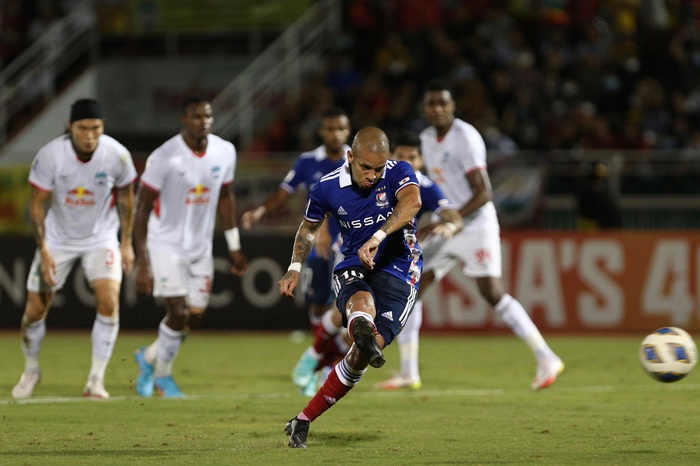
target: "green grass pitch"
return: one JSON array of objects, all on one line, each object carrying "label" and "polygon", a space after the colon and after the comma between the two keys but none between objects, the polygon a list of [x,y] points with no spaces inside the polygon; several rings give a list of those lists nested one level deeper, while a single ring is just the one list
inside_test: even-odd
[{"label": "green grass pitch", "polygon": [[16,332],[0,333],[0,351],[4,361],[0,368],[0,465],[159,464],[227,465],[232,464],[348,464],[619,465],[700,465],[700,374],[694,373],[674,384],[661,384],[643,373],[637,358],[638,346],[643,336],[607,337],[549,336],[550,345],[566,361],[566,370],[554,387],[536,393],[528,389],[536,367],[530,353],[516,337],[496,335],[424,336],[421,341],[421,391],[379,392],[372,385],[392,375],[398,366],[398,352],[394,344],[386,350],[388,361],[382,369],[369,369],[361,383],[340,402],[311,425],[308,450],[289,449],[282,427],[307,404],[290,382],[290,371],[310,340],[296,341],[287,333],[238,333],[196,332],[189,336],[175,365],[175,377],[188,398],[180,400],[139,398],[132,389],[137,370],[132,350],[151,341],[156,333],[121,333],[107,375],[106,385],[113,398],[108,401],[89,401],[80,397],[90,363],[90,331],[60,332],[49,328],[42,352],[43,379],[30,402],[13,402],[9,394],[24,365]]}]

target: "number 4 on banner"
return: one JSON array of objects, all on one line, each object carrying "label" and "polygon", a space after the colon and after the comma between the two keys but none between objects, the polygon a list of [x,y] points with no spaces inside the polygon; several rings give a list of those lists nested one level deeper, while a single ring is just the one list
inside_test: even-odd
[{"label": "number 4 on banner", "polygon": [[644,314],[656,316],[669,315],[671,325],[683,327],[689,324],[694,304],[693,294],[691,288],[691,265],[690,246],[688,241],[680,239],[660,240],[656,245],[643,289],[643,295],[642,306]]}]

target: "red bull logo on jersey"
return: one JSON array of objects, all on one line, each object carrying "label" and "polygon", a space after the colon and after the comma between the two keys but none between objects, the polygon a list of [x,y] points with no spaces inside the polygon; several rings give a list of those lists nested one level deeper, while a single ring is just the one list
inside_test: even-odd
[{"label": "red bull logo on jersey", "polygon": [[82,186],[79,186],[76,188],[68,191],[65,198],[65,204],[72,206],[93,206],[96,202],[95,197],[95,193],[89,190]]},{"label": "red bull logo on jersey", "polygon": [[186,204],[189,205],[196,204],[194,205],[209,204],[211,190],[204,185],[200,184],[195,187],[189,190],[186,197]]}]

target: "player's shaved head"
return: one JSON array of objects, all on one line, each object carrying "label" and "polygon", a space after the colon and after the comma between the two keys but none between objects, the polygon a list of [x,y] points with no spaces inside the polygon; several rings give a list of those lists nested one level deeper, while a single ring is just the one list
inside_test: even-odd
[{"label": "player's shaved head", "polygon": [[352,147],[347,156],[350,166],[354,183],[362,189],[370,189],[380,180],[383,174],[387,160],[390,154],[390,147],[388,138],[382,130],[376,127],[368,126],[358,131],[353,141]]},{"label": "player's shaved head", "polygon": [[352,151],[356,154],[368,152],[376,154],[390,154],[390,146],[388,138],[382,130],[376,127],[369,126],[360,129],[353,140]]}]

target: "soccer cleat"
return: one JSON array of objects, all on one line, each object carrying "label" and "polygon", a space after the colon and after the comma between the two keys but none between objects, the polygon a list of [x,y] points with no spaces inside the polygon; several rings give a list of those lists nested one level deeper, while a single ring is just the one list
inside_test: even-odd
[{"label": "soccer cleat", "polygon": [[374,386],[377,388],[383,390],[391,390],[406,389],[417,390],[421,388],[422,384],[421,380],[413,380],[409,378],[405,375],[401,373],[398,373],[391,378],[385,381],[379,383]]},{"label": "soccer cleat", "polygon": [[181,398],[186,396],[180,389],[176,383],[171,375],[163,377],[156,377],[154,381],[154,388],[156,392],[162,397],[167,398]]},{"label": "soccer cleat", "polygon": [[41,379],[41,372],[38,370],[35,371],[23,372],[19,381],[12,390],[12,397],[16,399],[23,399],[31,397],[35,388],[39,383]]},{"label": "soccer cleat", "polygon": [[301,395],[309,398],[313,397],[316,393],[318,389],[319,373],[314,373],[310,381],[306,386],[301,388],[300,391]]},{"label": "soccer cleat", "polygon": [[87,382],[84,389],[84,397],[88,398],[99,399],[109,399],[110,395],[106,390],[104,386],[103,380],[91,377]]},{"label": "soccer cleat", "polygon": [[301,420],[296,417],[288,422],[285,427],[285,434],[290,437],[288,445],[293,448],[300,448],[307,449],[307,438],[309,430],[310,421]]},{"label": "soccer cleat", "polygon": [[316,368],[318,360],[306,352],[304,352],[297,363],[292,373],[292,380],[295,385],[303,389],[308,386],[315,377]]},{"label": "soccer cleat", "polygon": [[139,367],[139,374],[136,381],[136,390],[139,395],[143,397],[150,397],[153,395],[154,387],[154,375],[155,365],[148,363],[145,359],[146,346],[143,346],[134,352],[134,357]]},{"label": "soccer cleat", "polygon": [[352,324],[352,334],[354,342],[362,354],[367,360],[370,366],[377,368],[382,367],[386,361],[381,349],[375,338],[373,325],[366,318],[355,318]]},{"label": "soccer cleat", "polygon": [[565,365],[561,359],[558,358],[551,362],[538,364],[536,376],[532,383],[531,388],[534,390],[540,390],[548,387],[552,385],[560,374],[564,371]]}]

